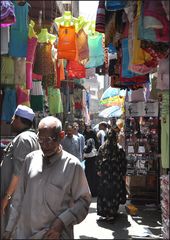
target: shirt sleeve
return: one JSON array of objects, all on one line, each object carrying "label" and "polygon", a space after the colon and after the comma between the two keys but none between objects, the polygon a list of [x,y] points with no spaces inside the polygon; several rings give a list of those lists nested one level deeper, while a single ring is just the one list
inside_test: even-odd
[{"label": "shirt sleeve", "polygon": [[8,223],[5,230],[8,231],[12,233],[17,222],[18,218],[19,217],[22,203],[22,201],[24,197],[25,188],[27,179],[25,173],[26,175],[26,162],[25,162],[21,171],[20,178],[20,180],[17,187],[15,192],[12,198],[12,201],[10,207],[10,214],[9,218]]},{"label": "shirt sleeve", "polygon": [[74,202],[73,206],[70,208],[69,208],[58,216],[60,220],[64,223],[65,227],[71,224],[72,225],[78,224],[84,220],[88,213],[89,208],[91,201],[91,195],[87,181],[83,168],[82,169],[81,165],[77,164],[75,170],[75,172],[72,183],[72,195]]},{"label": "shirt sleeve", "polygon": [[19,138],[19,139],[14,147],[13,159],[14,165],[14,175],[19,176],[21,171],[21,169],[25,160],[26,155],[31,152],[31,149],[29,141],[25,139],[21,138]]}]

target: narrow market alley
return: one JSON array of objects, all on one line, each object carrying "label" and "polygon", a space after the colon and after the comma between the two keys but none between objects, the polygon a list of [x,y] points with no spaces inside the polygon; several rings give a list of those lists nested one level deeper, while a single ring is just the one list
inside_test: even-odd
[{"label": "narrow market alley", "polygon": [[[125,205],[120,205],[119,212],[118,216],[113,223],[100,222],[96,220],[100,217],[96,214],[96,203],[97,199],[93,198],[90,206],[89,213],[83,222],[75,226],[75,239],[120,239],[124,240],[129,239],[163,239],[161,233],[161,212],[159,208],[154,204],[145,204],[141,205],[134,204],[138,211],[135,216],[128,214],[126,210]],[[129,203],[129,199],[126,204],[127,206]]]}]

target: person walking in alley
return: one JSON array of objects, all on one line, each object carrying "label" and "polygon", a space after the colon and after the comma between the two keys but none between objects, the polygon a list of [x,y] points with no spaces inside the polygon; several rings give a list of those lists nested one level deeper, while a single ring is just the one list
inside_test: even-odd
[{"label": "person walking in alley", "polygon": [[61,142],[61,144],[64,150],[77,157],[80,161],[82,160],[81,147],[79,137],[76,135],[74,135],[74,129],[73,124],[71,124],[69,123],[66,127],[66,134],[64,138]]},{"label": "person walking in alley", "polygon": [[97,173],[99,177],[99,189],[97,199],[97,215],[102,216],[98,220],[105,221],[113,221],[115,218],[120,204],[126,204],[126,194],[124,177],[126,173],[126,160],[125,153],[122,148],[119,150],[117,143],[117,134],[113,128],[108,130],[108,135],[107,139],[104,144],[100,146],[98,153],[98,157],[96,163]]},{"label": "person walking in alley", "polygon": [[74,122],[73,125],[73,134],[77,136],[79,140],[80,144],[80,151],[81,159],[79,160],[83,161],[83,151],[85,144],[85,139],[83,135],[84,134],[79,133],[79,124],[76,122]]},{"label": "person walking in alley", "polygon": [[61,121],[57,118],[52,116],[48,116],[40,120],[38,127],[38,140],[41,146],[41,149],[28,154],[24,163],[19,184],[13,198],[11,212],[3,239],[9,239],[10,236],[15,239],[74,239],[73,225],[77,224],[83,221],[87,214],[91,200],[91,195],[85,174],[80,162],[76,157],[63,150],[60,143],[64,136]]},{"label": "person walking in alley", "polygon": [[102,122],[99,123],[99,132],[98,130],[97,135],[98,141],[100,146],[104,143],[107,137],[107,129],[108,131],[107,126],[108,126],[107,122],[102,121]]},{"label": "person walking in alley", "polygon": [[25,156],[29,153],[40,148],[37,138],[36,134],[33,129],[31,129],[33,121],[35,115],[32,109],[26,106],[22,105],[18,105],[16,109],[12,118],[11,125],[13,131],[17,134],[12,141],[8,144],[4,150],[3,158],[1,162],[1,220],[1,234],[3,234],[5,228],[8,221],[9,216],[10,204],[17,186],[20,176],[21,169],[25,159]]},{"label": "person walking in alley", "polygon": [[88,182],[93,198],[97,196],[98,188],[98,179],[95,162],[97,157],[99,144],[98,141],[97,136],[95,132],[88,123],[85,126],[85,130],[83,134],[85,138],[85,146],[83,152],[84,152],[83,156],[85,161],[85,172]]}]

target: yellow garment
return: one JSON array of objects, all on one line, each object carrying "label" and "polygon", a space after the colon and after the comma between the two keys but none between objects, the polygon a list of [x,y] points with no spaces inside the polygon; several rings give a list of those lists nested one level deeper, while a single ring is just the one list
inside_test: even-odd
[{"label": "yellow garment", "polygon": [[90,21],[88,21],[85,27],[84,28],[84,29],[86,33],[86,34],[96,36],[99,34],[97,33],[99,32],[95,31],[96,21],[94,20]]},{"label": "yellow garment", "polygon": [[77,34],[81,29],[83,29],[88,23],[88,22],[83,16],[79,16],[78,19],[78,20],[75,24],[75,30]]},{"label": "yellow garment", "polygon": [[42,28],[40,33],[38,35],[38,42],[41,43],[49,43],[49,41],[52,45],[55,41],[56,39],[56,36],[52,34],[48,33],[48,32],[47,28]]},{"label": "yellow garment", "polygon": [[29,38],[38,38],[38,37],[34,30],[35,23],[32,19],[29,24],[28,35]]},{"label": "yellow garment", "polygon": [[75,25],[78,21],[78,19],[72,16],[71,12],[69,11],[65,11],[62,17],[55,18],[54,21],[57,25],[59,27],[60,25],[65,26],[71,26]]},{"label": "yellow garment", "polygon": [[141,10],[141,1],[138,1],[137,4],[137,15],[135,19],[134,20],[134,29],[132,35],[133,33],[132,40],[132,45],[133,43],[132,49],[133,47],[132,53],[131,64],[143,64],[147,61],[151,60],[152,58],[149,54],[140,47],[141,43],[141,40],[138,40],[138,23]]}]

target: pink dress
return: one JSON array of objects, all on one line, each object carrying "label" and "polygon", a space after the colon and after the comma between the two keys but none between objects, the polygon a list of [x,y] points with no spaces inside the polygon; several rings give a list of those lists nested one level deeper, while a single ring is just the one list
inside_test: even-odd
[{"label": "pink dress", "polygon": [[28,38],[27,57],[26,55],[26,88],[28,89],[32,89],[32,78],[33,66],[35,54],[35,52],[37,44],[37,38]]}]

